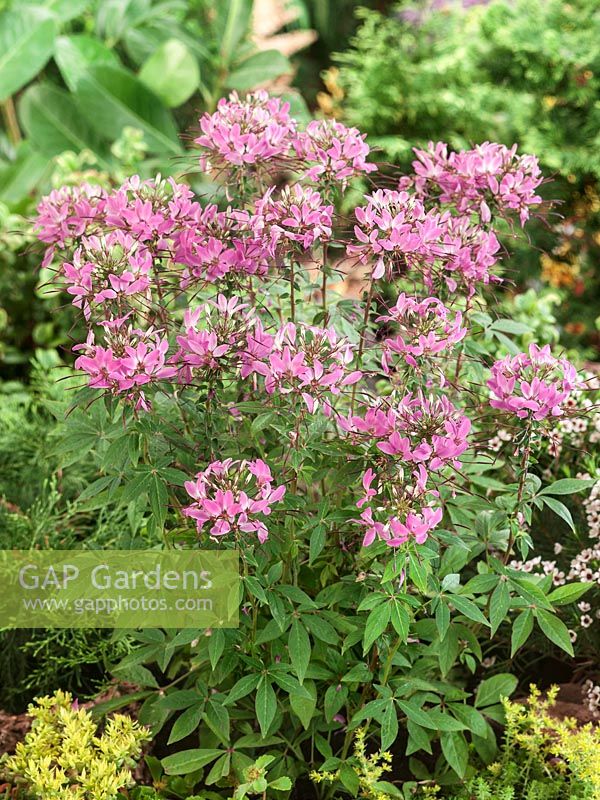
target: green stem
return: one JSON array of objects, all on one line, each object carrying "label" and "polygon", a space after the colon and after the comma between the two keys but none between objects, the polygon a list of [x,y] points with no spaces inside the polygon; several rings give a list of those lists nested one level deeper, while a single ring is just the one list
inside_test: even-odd
[{"label": "green stem", "polygon": [[[360,371],[366,338],[366,333],[368,326],[370,311],[374,290],[374,281],[371,279],[364,312],[363,322],[357,355],[357,362],[356,369]],[[357,383],[355,383],[352,388],[351,403],[351,415],[354,411]]]},{"label": "green stem", "polygon": [[9,97],[1,103],[3,115],[11,143],[16,146],[20,143],[22,138],[18,122],[12,97]]}]

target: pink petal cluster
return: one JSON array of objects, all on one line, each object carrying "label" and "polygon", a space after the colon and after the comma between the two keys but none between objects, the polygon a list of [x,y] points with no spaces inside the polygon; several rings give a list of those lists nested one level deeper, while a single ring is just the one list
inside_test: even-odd
[{"label": "pink petal cluster", "polygon": [[246,342],[255,321],[253,311],[237,297],[226,298],[223,294],[219,294],[216,301],[211,301],[193,310],[188,308],[184,315],[184,333],[177,336],[176,340],[179,348],[170,361],[179,367],[179,381],[186,383],[191,383],[195,375],[205,376],[210,372],[222,372],[226,369],[238,370]]},{"label": "pink petal cluster", "polygon": [[200,160],[201,168],[207,170],[228,170],[232,167],[261,166],[275,159],[282,159],[288,156],[296,130],[295,120],[289,116],[290,105],[259,90],[241,99],[235,91],[220,100],[214,113],[205,113],[200,119],[201,135],[193,141],[203,150]]},{"label": "pink petal cluster", "polygon": [[495,362],[491,369],[491,376],[487,383],[491,393],[490,406],[513,413],[520,417],[540,421],[550,416],[554,417],[563,415],[571,392],[579,383],[575,367],[566,359],[557,359],[552,355],[549,345],[540,348],[533,342],[529,347],[528,352],[506,357]]},{"label": "pink petal cluster", "polygon": [[410,366],[417,367],[417,358],[436,356],[441,352],[452,347],[462,340],[468,331],[462,325],[462,315],[460,311],[452,312],[436,297],[428,297],[422,300],[402,293],[398,297],[396,304],[390,309],[388,314],[380,317],[376,321],[394,322],[398,327],[398,332],[392,337],[385,338],[383,344],[382,367],[385,373],[389,374],[394,354],[400,354]]},{"label": "pink petal cluster", "polygon": [[115,394],[124,394],[129,401],[134,401],[137,407],[148,408],[142,389],[148,385],[173,378],[177,372],[176,367],[167,364],[168,340],[159,331],[152,328],[145,331],[125,325],[125,318],[104,322],[107,347],[95,344],[94,331],[89,332],[86,343],[75,346],[73,350],[84,352],[75,360],[75,368],[88,374],[88,385],[94,388],[108,389]]},{"label": "pink petal cluster", "polygon": [[[399,547],[412,539],[418,544],[424,543],[433,529],[441,522],[443,511],[433,498],[438,493],[431,493],[433,497],[427,497],[425,489],[425,476],[423,467],[414,472],[415,486],[387,485],[377,477],[372,469],[367,469],[362,478],[362,483],[365,494],[357,503],[358,508],[364,507],[359,519],[353,520],[365,529],[362,546],[368,548],[377,538],[383,541],[390,547]],[[370,502],[377,497],[377,505]],[[374,481],[376,488],[372,488]]]},{"label": "pink petal cluster", "polygon": [[339,182],[344,188],[350,179],[369,173],[377,169],[376,165],[367,161],[370,149],[365,140],[367,134],[362,134],[354,127],[350,128],[334,120],[326,119],[322,120],[312,120],[307,126],[305,130],[298,133],[294,141],[294,147],[299,157],[311,164],[305,174],[310,180],[330,183]]},{"label": "pink petal cluster", "polygon": [[508,148],[500,144],[485,142],[470,150],[448,153],[448,145],[442,142],[430,143],[426,150],[415,149],[417,160],[412,163],[416,177],[415,184],[418,191],[426,196],[436,189],[440,192],[439,200],[443,203],[453,203],[460,213],[477,212],[483,224],[489,222],[492,216],[492,209],[498,213],[517,212],[522,226],[530,217],[530,207],[541,203],[541,197],[535,194],[543,179],[537,158],[531,155],[517,155],[517,145]]},{"label": "pink petal cluster", "polygon": [[381,403],[374,407],[368,407],[364,416],[352,415],[338,420],[341,428],[350,433],[353,438],[368,437],[371,441],[377,439],[376,446],[380,451],[409,464],[423,465],[428,471],[437,471],[448,465],[459,467],[458,458],[468,449],[471,421],[445,396],[426,396],[420,391],[415,394],[409,393],[398,402],[384,410]]},{"label": "pink petal cluster", "polygon": [[361,372],[347,370],[354,357],[353,347],[344,340],[339,340],[334,329],[290,323],[285,323],[273,336],[265,332],[259,324],[247,338],[247,347],[241,372],[243,378],[255,374],[263,377],[265,390],[268,395],[297,393],[302,397],[310,413],[314,413],[322,400],[326,414],[330,412],[329,395],[340,395],[342,389],[357,382],[362,376]]},{"label": "pink petal cluster", "polygon": [[65,186],[51,191],[49,195],[43,197],[37,207],[37,216],[35,224],[35,229],[40,240],[49,245],[44,260],[44,265],[50,262],[56,245],[61,248],[83,236],[98,214],[102,213],[106,194],[104,189],[100,186],[84,183],[78,186]]},{"label": "pink petal cluster", "polygon": [[273,247],[269,239],[257,231],[258,226],[252,224],[250,214],[246,211],[229,208],[225,211],[219,211],[216,205],[212,204],[203,208],[197,206],[191,218],[173,234],[173,259],[178,263],[184,265],[180,283],[182,288],[201,282],[215,283],[231,273],[242,275],[262,275],[266,274],[273,251]]},{"label": "pink petal cluster", "polygon": [[236,534],[255,533],[262,544],[268,537],[268,529],[261,518],[270,514],[272,505],[282,500],[286,490],[284,485],[273,487],[273,479],[269,466],[263,461],[259,459],[252,461],[227,460],[211,462],[205,470],[198,472],[194,480],[185,483],[185,489],[194,502],[183,510],[183,514],[195,520],[198,532],[201,532],[205,525],[210,525],[210,535],[216,538],[232,533]]},{"label": "pink petal cluster", "polygon": [[132,298],[145,296],[150,285],[153,261],[150,250],[130,235],[120,230],[114,230],[104,236],[95,236],[84,237],[81,244],[74,252],[72,261],[63,263],[62,268],[67,284],[67,292],[73,296],[73,305],[82,309],[86,319],[91,318],[93,306],[101,306],[107,304],[114,313],[122,313],[124,301],[130,303]]},{"label": "pink petal cluster", "polygon": [[277,196],[274,195],[275,187],[271,187],[267,192],[256,204],[256,214],[253,220],[253,229],[258,233],[268,235],[273,247],[280,246],[297,245],[306,250],[312,247],[316,241],[331,238],[334,206],[325,204],[318,191],[300,184],[285,188]]}]

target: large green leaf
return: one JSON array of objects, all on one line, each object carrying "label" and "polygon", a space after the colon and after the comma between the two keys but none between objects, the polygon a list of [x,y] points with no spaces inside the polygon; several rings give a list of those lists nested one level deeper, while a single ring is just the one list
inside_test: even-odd
[{"label": "large green leaf", "polygon": [[59,68],[64,81],[72,92],[76,90],[78,82],[84,77],[90,66],[105,65],[119,67],[120,63],[115,51],[110,49],[101,41],[94,36],[78,35],[57,37],[55,44],[54,58]]},{"label": "large green leaf", "polygon": [[165,757],[162,761],[162,765],[167,775],[178,775],[187,774],[195,771],[203,767],[221,755],[222,751],[215,749],[191,749],[178,752],[172,755]]},{"label": "large green leaf", "polygon": [[29,141],[23,141],[19,146],[16,159],[12,162],[0,164],[0,200],[10,206],[16,205],[22,202],[37,184],[51,168],[47,158],[35,150]]},{"label": "large green leaf", "polygon": [[170,39],[162,44],[144,63],[139,73],[139,79],[150,89],[163,100],[168,107],[176,107],[182,105],[194,92],[198,87],[200,76],[198,64],[196,59],[184,44],[174,39]]},{"label": "large green leaf", "polygon": [[145,142],[154,153],[180,153],[181,149],[172,117],[158,98],[132,74],[123,69],[103,65],[91,66],[78,82],[75,95],[83,113],[99,133],[112,140],[117,139],[126,125],[143,130]]},{"label": "large green leaf", "polygon": [[82,116],[75,102],[67,92],[50,84],[38,84],[28,88],[21,98],[19,104],[19,116],[23,127],[37,150],[47,156],[53,156],[68,150],[80,151],[84,149],[92,149],[102,160],[100,139],[96,133]]},{"label": "large green leaf", "polygon": [[229,75],[226,82],[228,87],[238,90],[251,89],[265,82],[291,71],[290,62],[283,54],[276,50],[266,50],[254,54],[240,64]]},{"label": "large green leaf", "polygon": [[44,7],[50,11],[62,22],[67,22],[81,15],[87,8],[90,4],[90,0],[45,0]]},{"label": "large green leaf", "polygon": [[46,9],[34,6],[23,6],[10,11],[5,11],[0,14],[0,101],[4,101],[35,77],[48,61],[52,53],[56,31],[55,17]]}]

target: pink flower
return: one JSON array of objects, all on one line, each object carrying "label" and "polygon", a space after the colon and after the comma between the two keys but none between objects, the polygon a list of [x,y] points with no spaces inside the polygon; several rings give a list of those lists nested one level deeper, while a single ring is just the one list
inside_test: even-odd
[{"label": "pink flower", "polygon": [[417,358],[432,357],[455,345],[463,339],[467,331],[462,325],[462,315],[460,311],[453,313],[436,298],[430,297],[420,300],[414,297],[409,297],[402,293],[398,298],[395,306],[390,309],[389,314],[379,317],[376,321],[391,321],[398,325],[399,331],[395,336],[386,338],[383,343],[383,351],[382,366],[385,373],[389,374],[393,353],[402,355],[407,364],[413,367],[417,366]]},{"label": "pink flower", "polygon": [[532,342],[527,353],[520,353],[515,356],[508,356],[495,362],[491,369],[491,378],[486,382],[491,391],[490,405],[495,408],[508,411],[515,414],[520,418],[530,418],[538,422],[549,416],[560,416],[564,414],[571,391],[579,384],[575,367],[567,359],[558,359],[553,356],[548,345],[540,348]]},{"label": "pink flower", "polygon": [[256,202],[255,213],[252,222],[253,229],[260,235],[267,235],[274,247],[286,247],[289,243],[298,244],[305,250],[311,248],[317,240],[330,239],[332,231],[333,206],[324,204],[319,192],[296,183],[293,187],[285,187],[276,200],[274,196],[274,187],[270,188],[264,196]]},{"label": "pink flower", "polygon": [[85,183],[78,186],[65,186],[54,190],[40,201],[37,207],[38,216],[35,225],[39,239],[51,245],[57,245],[61,248],[83,236],[98,214],[101,214],[104,205],[106,193],[102,187]]},{"label": "pink flower", "polygon": [[[394,481],[377,479],[372,470],[368,470],[363,477],[363,486],[368,494],[359,500],[356,506],[360,508],[373,497],[378,497],[377,503],[369,506],[362,511],[359,519],[353,521],[365,528],[362,545],[367,548],[377,539],[381,539],[390,547],[398,547],[413,539],[418,544],[424,543],[430,533],[441,521],[443,514],[442,508],[437,505],[437,492],[431,492],[427,498],[425,486],[425,470],[421,466],[413,474],[415,485],[404,485]],[[371,485],[375,481],[378,488],[372,490]]]},{"label": "pink flower", "polygon": [[535,193],[543,180],[537,158],[530,155],[516,156],[517,146],[510,148],[495,143],[485,142],[471,150],[448,153],[448,146],[441,142],[434,144],[430,142],[427,150],[414,150],[418,159],[412,163],[416,174],[415,187],[420,194],[427,196],[437,189],[440,193],[439,198],[440,202],[454,205],[460,213],[478,213],[483,224],[491,220],[491,207],[498,213],[502,214],[517,211],[522,226],[529,218],[531,206],[541,203],[541,198]]},{"label": "pink flower", "polygon": [[252,374],[263,376],[265,391],[270,395],[296,393],[302,397],[310,413],[314,413],[323,401],[325,414],[330,413],[329,395],[339,395],[344,388],[357,382],[363,375],[358,371],[348,371],[348,366],[353,358],[353,349],[349,343],[338,339],[334,329],[299,324],[287,323],[272,336],[265,333],[260,325],[247,336],[247,350],[243,357],[241,376],[246,377]]},{"label": "pink flower", "polygon": [[185,489],[194,502],[183,510],[183,514],[195,520],[198,532],[206,525],[210,525],[210,534],[214,539],[232,532],[235,535],[246,533],[255,533],[262,544],[268,537],[268,531],[261,517],[268,516],[271,512],[271,506],[283,499],[286,490],[284,484],[273,488],[273,479],[268,465],[260,459],[253,461],[237,461],[227,459],[213,462],[204,470],[196,474],[195,480],[186,482]]},{"label": "pink flower", "polygon": [[355,128],[348,128],[338,121],[327,120],[311,120],[304,131],[298,133],[294,141],[294,147],[299,157],[314,164],[307,170],[306,175],[310,180],[328,183],[339,182],[344,189],[350,179],[377,170],[376,165],[366,162],[371,148],[365,143],[366,135],[361,133]]},{"label": "pink flower", "polygon": [[251,311],[247,311],[248,305],[241,302],[237,296],[227,298],[220,293],[216,301],[211,301],[193,310],[189,309],[184,314],[184,333],[177,336],[178,351],[171,358],[170,363],[180,366],[179,380],[189,384],[196,373],[203,375],[210,371],[222,371],[228,368],[239,369],[248,334],[256,322]]},{"label": "pink flower", "polygon": [[273,161],[281,161],[288,157],[297,124],[289,115],[289,103],[271,97],[263,90],[248,94],[242,101],[236,92],[232,92],[228,99],[222,98],[213,114],[205,113],[200,120],[201,135],[193,141],[203,150],[199,160],[202,170],[229,171],[233,168],[263,167]]}]

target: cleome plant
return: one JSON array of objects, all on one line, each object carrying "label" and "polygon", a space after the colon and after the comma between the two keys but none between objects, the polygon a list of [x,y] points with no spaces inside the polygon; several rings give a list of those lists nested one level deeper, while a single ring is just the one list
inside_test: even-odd
[{"label": "cleome plant", "polygon": [[[155,546],[238,549],[242,563],[239,629],[132,632],[131,652],[114,668],[115,676],[139,686],[140,721],[167,735],[171,753],[162,760],[163,771],[218,793],[255,791],[251,768],[259,757],[269,757],[269,783],[277,793],[299,780],[323,798],[358,792],[356,771],[342,768],[358,732],[365,749],[407,753],[413,773],[449,782],[466,777],[472,757],[491,763],[497,754],[494,722],[503,720],[501,700],[517,688],[509,663],[536,629],[552,646],[574,653],[561,607],[579,601],[589,585],[570,582],[555,588],[550,577],[527,573],[510,562],[528,558],[541,516],[568,531],[573,524],[569,499],[595,482],[568,471],[548,482],[538,462],[551,428],[572,413],[571,398],[593,388],[569,360],[543,343],[521,341],[526,325],[497,316],[504,242],[545,211],[537,193],[543,179],[535,157],[492,142],[454,153],[442,142],[417,151],[412,174],[398,175],[373,163],[365,135],[334,120],[297,124],[287,103],[259,91],[242,98],[234,93],[201,118],[193,165],[213,180],[214,198],[197,197],[191,180],[130,178],[113,188],[88,184],[58,188],[40,202],[35,226],[57,289],[69,296],[77,314],[74,373],[81,379],[58,445],[68,464],[92,460],[99,472],[83,493],[91,508],[123,508],[131,525]],[[481,664],[492,644],[505,654],[495,674],[484,675]],[[378,183],[348,212],[358,184],[366,186],[377,177]],[[360,276],[358,298],[347,291],[347,273]],[[334,782],[308,780],[322,765]],[[505,430],[501,456],[493,439]]]}]

